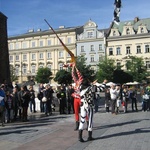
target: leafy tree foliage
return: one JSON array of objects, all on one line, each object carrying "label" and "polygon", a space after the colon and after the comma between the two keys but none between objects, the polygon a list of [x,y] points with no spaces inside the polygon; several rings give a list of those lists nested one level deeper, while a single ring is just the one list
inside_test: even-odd
[{"label": "leafy tree foliage", "polygon": [[83,78],[87,78],[91,81],[93,81],[95,78],[95,74],[94,70],[91,69],[91,65],[87,65],[86,62],[86,58],[83,56],[79,56],[76,61],[76,65],[78,69],[81,73],[83,77]]},{"label": "leafy tree foliage", "polygon": [[10,78],[12,82],[18,80],[18,77],[16,75],[16,71],[15,67],[12,66],[14,65],[10,65]]},{"label": "leafy tree foliage", "polygon": [[39,83],[47,83],[53,78],[49,76],[53,75],[52,74],[51,70],[50,69],[46,67],[47,68],[39,68],[37,72],[37,74],[35,78],[35,80]]},{"label": "leafy tree foliage", "polygon": [[143,59],[135,56],[129,56],[129,60],[126,61],[126,63],[127,73],[128,73],[133,76],[133,80],[138,82],[142,82],[141,81],[146,79],[147,75],[146,66],[145,67]]},{"label": "leafy tree foliage", "polygon": [[115,65],[115,61],[112,59],[109,59],[99,62],[98,67],[98,69],[96,77],[98,80],[98,82],[103,82],[105,79],[109,81],[113,81],[113,76],[115,69],[116,71],[117,66]]},{"label": "leafy tree foliage", "polygon": [[55,82],[58,82],[58,84],[63,84],[67,85],[71,83],[72,83],[72,78],[71,73],[65,70],[59,70],[56,74],[55,78],[54,79]]}]

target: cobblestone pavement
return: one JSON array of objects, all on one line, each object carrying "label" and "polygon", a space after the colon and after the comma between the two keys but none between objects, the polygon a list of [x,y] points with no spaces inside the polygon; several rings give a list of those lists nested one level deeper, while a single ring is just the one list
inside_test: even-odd
[{"label": "cobblestone pavement", "polygon": [[[29,116],[31,121],[27,122],[20,122],[10,123],[3,127],[0,126],[0,149],[5,150],[150,150],[150,112],[140,112],[142,111],[135,112],[131,112],[131,108],[129,108],[129,112],[125,113],[121,112],[121,113],[117,115],[113,115],[110,113],[104,113],[104,107],[102,106],[99,110],[99,112],[94,114],[94,125],[93,136],[95,140],[88,142],[80,143],[78,140],[78,132],[73,130],[74,128],[74,118],[73,114],[60,115],[56,112],[51,116],[47,117],[39,113],[31,114]],[[85,141],[87,138],[87,132],[88,131],[84,130],[83,134]],[[139,111],[142,107],[138,104]]]}]

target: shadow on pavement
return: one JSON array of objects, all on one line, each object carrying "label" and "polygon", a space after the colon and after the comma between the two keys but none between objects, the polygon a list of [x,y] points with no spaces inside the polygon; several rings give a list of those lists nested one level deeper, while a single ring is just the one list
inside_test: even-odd
[{"label": "shadow on pavement", "polygon": [[[108,135],[100,137],[94,138],[94,140],[105,139],[114,137],[123,136],[135,134],[144,133],[149,133],[150,132],[150,127],[149,128],[142,128],[136,129],[133,131],[123,132],[117,133],[110,135]],[[147,129],[148,129],[149,129],[148,131]]]},{"label": "shadow on pavement", "polygon": [[121,126],[131,124],[140,122],[144,120],[150,120],[148,119],[143,119],[141,120],[135,120],[121,123],[111,124],[102,126],[94,127],[94,130],[97,130],[107,128]]}]

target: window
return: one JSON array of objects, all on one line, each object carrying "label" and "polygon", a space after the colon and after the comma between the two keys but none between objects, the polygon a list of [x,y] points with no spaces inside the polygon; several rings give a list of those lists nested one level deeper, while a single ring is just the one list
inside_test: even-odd
[{"label": "window", "polygon": [[59,51],[59,58],[63,58],[63,51]]},{"label": "window", "polygon": [[36,60],[36,54],[34,53],[31,54],[31,59],[34,60]]},{"label": "window", "polygon": [[17,77],[19,74],[19,67],[17,66],[15,66],[15,71]]},{"label": "window", "polygon": [[10,43],[9,46],[9,50],[13,50],[13,43]]},{"label": "window", "polygon": [[94,62],[94,55],[91,55],[91,59],[90,57],[91,62]]},{"label": "window", "polygon": [[146,69],[149,70],[150,68],[150,61],[146,61]]},{"label": "window", "polygon": [[121,55],[121,52],[120,47],[117,47],[116,50],[116,55]]},{"label": "window", "polygon": [[140,29],[141,34],[142,33],[144,33],[144,28],[142,26]]},{"label": "window", "polygon": [[119,63],[118,61],[116,65],[118,66],[116,67],[118,67],[122,66],[121,65],[120,61]]},{"label": "window", "polygon": [[40,47],[44,46],[43,45],[43,41],[40,41],[39,44]]},{"label": "window", "polygon": [[91,45],[91,51],[94,51],[94,45]]},{"label": "window", "polygon": [[44,66],[45,65],[41,64],[40,63],[39,68],[43,68]]},{"label": "window", "polygon": [[26,61],[27,59],[27,55],[25,54],[23,54],[23,61]]},{"label": "window", "polygon": [[23,65],[22,69],[22,73],[25,74],[27,73],[27,66],[25,65]]},{"label": "window", "polygon": [[130,33],[130,29],[128,27],[126,30],[126,34],[129,35]]},{"label": "window", "polygon": [[22,43],[22,47],[23,49],[27,48],[27,43],[25,42]]},{"label": "window", "polygon": [[9,61],[12,62],[13,60],[13,56],[11,54],[9,57]]},{"label": "window", "polygon": [[81,52],[84,52],[84,46],[81,46]]},{"label": "window", "polygon": [[67,40],[68,44],[71,44],[71,38],[68,38]]},{"label": "window", "polygon": [[103,60],[103,56],[101,55],[99,55],[99,62]]},{"label": "window", "polygon": [[35,41],[32,41],[32,48],[35,47]]},{"label": "window", "polygon": [[48,64],[47,67],[48,68],[51,70],[52,66],[51,64]]},{"label": "window", "polygon": [[113,31],[113,36],[116,36],[116,31]]},{"label": "window", "polygon": [[16,57],[16,61],[19,61],[19,55],[16,55],[15,59]]},{"label": "window", "polygon": [[150,53],[150,50],[149,45],[145,45],[145,53]]},{"label": "window", "polygon": [[15,49],[19,49],[19,43],[15,43]]},{"label": "window", "polygon": [[104,50],[102,48],[102,44],[99,44],[99,51],[100,51]]},{"label": "window", "polygon": [[141,46],[137,46],[137,54],[141,53]]},{"label": "window", "polygon": [[47,45],[50,46],[51,44],[51,40],[47,40]]},{"label": "window", "polygon": [[109,48],[109,55],[113,55],[113,48]]},{"label": "window", "polygon": [[31,73],[34,74],[36,73],[36,67],[37,66],[33,65],[31,67]]},{"label": "window", "polygon": [[51,59],[51,52],[47,52],[47,59]]},{"label": "window", "polygon": [[126,54],[130,54],[131,52],[130,51],[130,47],[128,47],[130,46],[126,47]]},{"label": "window", "polygon": [[39,53],[39,59],[43,59],[43,53]]},{"label": "window", "polygon": [[59,70],[63,70],[63,63],[60,63],[59,66]]},{"label": "window", "polygon": [[93,32],[87,32],[87,37],[89,38],[93,37]]}]

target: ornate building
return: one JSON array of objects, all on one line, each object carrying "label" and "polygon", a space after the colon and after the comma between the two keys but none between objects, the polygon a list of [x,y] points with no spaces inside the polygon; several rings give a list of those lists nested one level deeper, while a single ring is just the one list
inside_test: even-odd
[{"label": "ornate building", "polygon": [[80,34],[78,34],[77,41],[77,56],[82,55],[84,55],[86,58],[86,63],[87,65],[91,65],[91,68],[96,71],[97,69],[97,67],[96,67],[99,62],[100,61],[104,59],[105,55],[105,45],[104,41],[105,37],[105,33],[107,30],[108,29],[100,30],[99,31],[97,24],[91,20],[89,20],[83,27],[83,32]]},{"label": "ornate building", "polygon": [[[41,29],[36,30],[38,31],[30,30],[29,29],[28,33],[16,36],[9,37],[8,41],[9,47],[9,56],[10,64],[14,66],[16,70],[16,74],[19,78],[18,82],[20,83],[28,80],[27,78],[31,77],[34,78],[39,67],[46,67],[50,68],[53,74],[54,77],[58,70],[63,69],[63,64],[68,62],[69,60],[70,62],[70,57],[68,53],[65,51],[60,42],[57,38],[56,36],[50,29],[45,31],[41,31]],[[80,34],[82,30],[82,27],[65,28],[64,26],[60,26],[59,29],[55,30],[58,35],[60,38],[72,52],[76,55],[76,40],[77,34]]]},{"label": "ornate building", "polygon": [[[144,61],[148,71],[150,71],[150,18],[144,19],[139,19],[137,16],[134,20],[128,21],[120,22],[119,26],[115,24],[111,24],[113,25],[110,27],[109,33],[107,39],[107,50],[106,52],[107,58],[110,58],[115,60],[117,65],[123,65],[127,62],[125,61],[129,59],[129,56],[133,56],[142,57]],[[124,65],[123,70],[124,69],[126,69]]]}]

